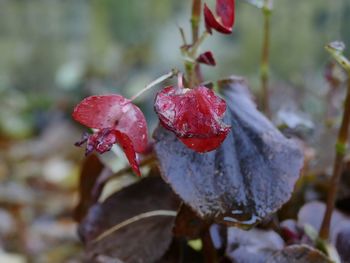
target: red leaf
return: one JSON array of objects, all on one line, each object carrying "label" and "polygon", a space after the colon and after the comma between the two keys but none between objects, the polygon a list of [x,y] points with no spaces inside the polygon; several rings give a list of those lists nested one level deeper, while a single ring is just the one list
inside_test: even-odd
[{"label": "red leaf", "polygon": [[217,65],[216,64],[215,60],[211,51],[206,51],[208,52],[205,52],[199,55],[198,59],[197,57],[197,62],[208,65],[213,66]]},{"label": "red leaf", "polygon": [[79,104],[75,108],[73,114],[74,119],[84,125],[97,130],[91,135],[87,135],[83,136],[82,140],[75,145],[81,146],[84,142],[87,142],[86,151],[86,155],[95,150],[101,154],[110,150],[116,142],[122,147],[133,170],[140,176],[140,172],[136,158],[136,152],[143,152],[147,146],[147,127],[145,118],[141,110],[127,99],[119,95],[104,95],[102,96],[93,96],[86,98]]},{"label": "red leaf", "polygon": [[128,135],[123,133],[116,130],[114,133],[117,138],[118,144],[122,147],[127,158],[131,167],[138,176],[141,176],[140,169],[139,171],[139,166],[136,159],[136,155],[133,144],[131,140]]},{"label": "red leaf", "polygon": [[212,33],[212,29],[214,29],[219,32],[224,34],[228,34],[232,33],[232,29],[234,22],[235,16],[234,9],[234,0],[217,0],[216,3],[216,16],[215,16],[205,3],[204,7],[204,11],[205,23],[207,31],[211,34]]},{"label": "red leaf", "polygon": [[228,129],[219,134],[219,135],[208,138],[180,138],[180,139],[187,147],[192,149],[200,153],[208,152],[214,150],[220,146],[227,136],[230,130],[231,129]]},{"label": "red leaf", "polygon": [[221,121],[226,110],[226,102],[215,94],[213,91],[202,86],[192,89],[181,89],[171,86],[164,89],[156,95],[155,109],[160,119],[161,124],[168,129],[172,131],[190,148],[196,151],[201,152],[211,151],[219,146],[225,138],[230,130],[230,127]]},{"label": "red leaf", "polygon": [[119,131],[128,135],[134,146],[136,152],[142,152],[146,149],[147,143],[147,126],[145,118],[141,110],[127,99],[118,94],[111,94],[113,95],[91,96],[86,98],[76,106],[72,115],[75,120],[88,127],[96,129],[105,129],[107,128]]}]

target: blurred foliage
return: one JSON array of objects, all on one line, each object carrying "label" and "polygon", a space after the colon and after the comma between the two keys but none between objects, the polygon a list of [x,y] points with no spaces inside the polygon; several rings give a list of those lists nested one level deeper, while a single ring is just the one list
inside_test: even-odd
[{"label": "blurred foliage", "polygon": [[[27,101],[29,94],[33,94],[54,105],[62,99],[70,105],[83,96],[92,93],[118,91],[129,95],[140,88],[141,82],[147,82],[162,72],[181,64],[178,48],[180,41],[177,25],[186,29],[189,25],[190,4],[186,0],[178,1],[151,0],[145,1],[130,0],[60,1],[33,0],[29,1],[5,0],[0,2],[0,87],[1,101],[17,94]],[[306,75],[315,75],[321,78],[319,72],[327,61],[323,48],[324,44],[334,39],[340,39],[350,44],[350,36],[346,26],[350,20],[350,2],[343,0],[326,1],[276,0],[272,23],[272,71],[275,79],[282,79],[297,86],[304,87]],[[216,78],[226,76],[234,73],[250,77],[254,90],[258,89],[258,67],[260,59],[262,16],[260,11],[243,1],[237,1],[237,20],[233,36],[229,38],[216,35],[208,43],[219,61],[216,69],[205,69],[208,78]],[[319,82],[315,82],[307,89],[316,89]],[[64,109],[69,111],[69,106]]]}]

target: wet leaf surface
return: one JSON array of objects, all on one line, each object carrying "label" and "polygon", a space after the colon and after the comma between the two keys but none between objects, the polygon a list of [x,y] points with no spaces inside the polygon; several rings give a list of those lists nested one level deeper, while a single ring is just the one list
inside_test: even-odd
[{"label": "wet leaf surface", "polygon": [[186,146],[198,152],[206,152],[214,150],[223,142],[231,128],[221,120],[225,114],[226,108],[226,102],[211,90],[203,86],[199,86],[191,90],[170,86],[165,88],[157,94],[155,101],[155,110],[158,115],[161,124],[167,129],[175,133]]},{"label": "wet leaf surface", "polygon": [[102,255],[119,259],[126,262],[154,262],[160,258],[167,250],[172,238],[172,230],[177,208],[177,203],[171,190],[159,177],[148,177],[135,184],[125,188],[109,197],[103,203],[94,205],[90,210],[88,214],[79,227],[79,232],[86,246],[87,253],[91,259],[98,255]]},{"label": "wet leaf surface", "polygon": [[332,261],[319,251],[311,247],[304,245],[292,245],[294,246],[289,246],[280,251],[277,252],[266,261],[266,262],[273,263],[331,263]]},{"label": "wet leaf surface", "polygon": [[264,217],[280,208],[290,197],[295,183],[299,175],[303,160],[302,154],[297,144],[292,140],[287,139],[256,109],[256,105],[252,101],[244,79],[234,77],[219,83],[228,107],[223,121],[232,126],[232,130],[223,143],[217,150],[203,154],[197,153],[186,147],[178,140],[174,134],[162,128],[157,129],[154,136],[156,140],[155,147],[163,176],[173,189],[198,215],[207,220],[211,220],[229,225],[236,225],[249,226],[254,224]]},{"label": "wet leaf surface", "polygon": [[253,229],[249,231],[247,231],[235,228],[229,228],[228,230],[227,245],[226,254],[233,262],[240,263],[248,263],[252,262],[257,263],[265,263],[267,259],[275,252],[283,248],[284,246],[284,242],[280,236],[276,232],[257,229]]}]

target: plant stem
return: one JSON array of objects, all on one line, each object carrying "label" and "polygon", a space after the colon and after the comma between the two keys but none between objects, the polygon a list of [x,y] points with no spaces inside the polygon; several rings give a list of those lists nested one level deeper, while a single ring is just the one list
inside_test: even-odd
[{"label": "plant stem", "polygon": [[198,37],[195,43],[194,41],[192,48],[191,47],[191,52],[189,53],[191,58],[195,59],[196,56],[199,48],[200,46],[205,40],[209,35],[210,34],[206,31],[205,30],[199,38]]},{"label": "plant stem", "polygon": [[143,89],[133,96],[130,100],[133,101],[141,95],[150,89],[164,81],[177,75],[178,74],[178,70],[176,69],[174,69],[166,74],[165,74],[153,81],[149,84]]},{"label": "plant stem", "polygon": [[[349,63],[345,64],[341,64],[348,73],[347,88],[347,93],[344,106],[344,110],[340,129],[339,129],[337,141],[336,146],[336,154],[333,167],[333,173],[330,182],[330,187],[328,191],[328,195],[327,200],[326,209],[320,230],[319,234],[321,238],[325,240],[329,238],[330,226],[332,215],[334,209],[338,187],[342,172],[343,165],[343,161],[347,150],[347,145],[349,132],[350,118],[350,76]],[[333,54],[338,62],[341,54],[337,54],[333,53]]]},{"label": "plant stem", "polygon": [[265,0],[264,5],[262,9],[264,22],[263,37],[262,54],[260,70],[261,86],[262,96],[262,100],[261,104],[263,112],[267,115],[266,116],[270,117],[270,113],[269,92],[269,74],[270,76],[269,69],[269,60],[270,38],[270,24],[271,8],[269,5],[269,0]]},{"label": "plant stem", "polygon": [[196,61],[195,61],[197,53],[198,47],[201,44],[203,40],[199,38],[199,28],[201,15],[201,11],[202,1],[200,0],[193,0],[192,3],[192,13],[191,17],[192,33],[192,41],[191,50],[186,50],[186,55],[190,59],[185,61],[186,78],[187,82],[186,83],[187,88],[192,88],[197,85],[199,84],[199,79],[196,73]]},{"label": "plant stem", "polygon": [[197,40],[199,36],[199,28],[201,13],[201,0],[193,0],[192,7],[191,26],[192,24],[192,41],[194,44]]}]

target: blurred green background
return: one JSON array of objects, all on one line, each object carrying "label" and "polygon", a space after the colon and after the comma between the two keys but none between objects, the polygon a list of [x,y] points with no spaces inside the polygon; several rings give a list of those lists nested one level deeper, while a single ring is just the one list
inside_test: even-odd
[{"label": "blurred green background", "polygon": [[[154,79],[176,67],[182,70],[182,60],[179,49],[181,42],[178,26],[182,26],[189,37],[191,0],[2,0],[0,4],[0,211],[0,252],[0,263],[6,256],[9,262],[80,262],[78,256],[80,249],[74,223],[70,217],[70,212],[76,201],[76,187],[79,163],[83,156],[83,151],[72,146],[79,139],[81,130],[69,117],[75,104],[88,95],[115,92],[130,97]],[[298,114],[292,116],[315,128],[326,117],[329,88],[323,76],[324,69],[329,60],[323,46],[333,40],[341,40],[350,46],[350,0],[276,0],[271,23],[271,105],[275,118],[282,107],[289,107]],[[259,65],[261,56],[262,20],[261,11],[242,0],[236,0],[236,21],[233,35],[227,36],[216,33],[204,44],[202,51],[212,50],[218,63],[215,68],[203,67],[205,80],[216,80],[233,74],[245,76],[255,94],[259,95]],[[156,124],[153,102],[154,89],[138,101],[145,112],[153,128]],[[342,91],[335,103],[342,101]],[[216,1],[208,0],[212,7]],[[325,147],[332,146],[332,139]],[[315,133],[322,139],[321,132]]]},{"label": "blurred green background", "polygon": [[[190,1],[186,0],[171,1],[167,0],[102,0],[94,1],[76,0],[64,1],[34,0],[30,1],[10,0],[1,0],[0,5],[0,73],[0,133],[2,137],[19,138],[29,136],[37,132],[40,125],[39,113],[59,106],[69,113],[72,104],[88,94],[106,92],[120,92],[129,97],[154,78],[174,67],[181,67],[182,63],[179,48],[181,42],[177,26],[181,26],[188,32],[189,27]],[[319,0],[315,1],[293,0],[276,0],[272,23],[271,67],[273,80],[282,81],[297,88],[305,88],[317,93],[320,89],[321,77],[320,73],[328,58],[323,46],[330,41],[338,39],[350,44],[350,36],[348,27],[350,23],[350,2],[345,0]],[[216,34],[206,42],[204,48],[212,49],[218,62],[217,68],[204,68],[206,80],[215,79],[233,74],[247,76],[254,90],[259,91],[258,74],[261,48],[262,16],[260,11],[241,0],[237,0],[236,22],[233,36],[225,36]]]}]

